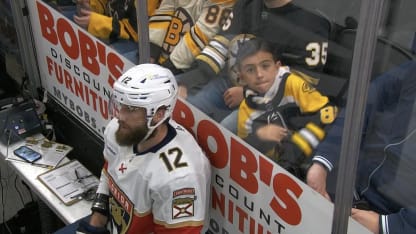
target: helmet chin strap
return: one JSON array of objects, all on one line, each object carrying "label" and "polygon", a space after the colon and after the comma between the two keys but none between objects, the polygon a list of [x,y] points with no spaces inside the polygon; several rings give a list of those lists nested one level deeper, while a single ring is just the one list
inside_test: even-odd
[{"label": "helmet chin strap", "polygon": [[149,130],[144,138],[139,142],[137,143],[140,144],[146,141],[147,139],[148,141],[148,139],[154,131],[156,129],[154,128],[150,129]]},{"label": "helmet chin strap", "polygon": [[[148,131],[144,138],[137,144],[140,144],[144,142],[144,141],[148,140],[151,135],[159,125],[161,125],[166,119],[166,115],[165,118],[161,119],[159,122],[154,125],[151,125],[152,122],[151,119],[146,122],[148,122],[147,127],[148,125]],[[153,118],[153,117],[154,116],[150,117]]]}]

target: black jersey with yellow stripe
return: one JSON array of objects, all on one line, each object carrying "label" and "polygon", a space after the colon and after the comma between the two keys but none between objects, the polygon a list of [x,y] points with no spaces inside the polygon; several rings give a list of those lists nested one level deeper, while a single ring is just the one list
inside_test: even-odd
[{"label": "black jersey with yellow stripe", "polygon": [[[90,7],[91,11],[89,24],[88,27],[88,32],[101,39],[109,40],[109,42],[113,42],[119,39],[123,39],[135,41],[138,41],[137,25],[136,0],[90,0]],[[151,15],[160,4],[161,0],[148,0],[147,2],[148,14]]]}]

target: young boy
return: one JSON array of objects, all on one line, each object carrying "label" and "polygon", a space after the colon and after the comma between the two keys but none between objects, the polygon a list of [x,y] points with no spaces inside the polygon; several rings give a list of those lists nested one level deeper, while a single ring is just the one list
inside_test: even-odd
[{"label": "young boy", "polygon": [[240,78],[246,85],[244,89],[244,99],[239,108],[238,115],[238,127],[237,134],[243,139],[287,170],[297,176],[302,177],[300,166],[304,160],[305,156],[309,156],[313,150],[324,137],[325,133],[322,127],[333,122],[336,116],[337,110],[335,106],[330,105],[328,97],[322,95],[306,81],[302,77],[301,73],[290,72],[289,67],[282,65],[278,57],[279,53],[266,42],[258,38],[254,38],[245,42],[238,51],[236,64]]}]

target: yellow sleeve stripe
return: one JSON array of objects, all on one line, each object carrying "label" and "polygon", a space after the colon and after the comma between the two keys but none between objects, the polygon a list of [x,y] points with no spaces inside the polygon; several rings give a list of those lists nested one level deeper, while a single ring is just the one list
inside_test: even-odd
[{"label": "yellow sleeve stripe", "polygon": [[219,53],[224,57],[228,55],[228,44],[225,44],[218,40],[214,40],[216,39],[215,37],[213,41],[212,39],[209,43],[209,46],[216,50]]},{"label": "yellow sleeve stripe", "polygon": [[209,65],[215,72],[216,73],[218,74],[220,70],[220,66],[216,61],[209,57],[204,54],[200,54],[195,58],[202,61],[203,61]]},{"label": "yellow sleeve stripe", "polygon": [[184,38],[185,42],[193,56],[198,56],[196,55],[200,53],[201,48],[198,47],[192,38],[193,37],[189,34],[191,33],[186,33],[188,34],[185,34]]},{"label": "yellow sleeve stripe", "polygon": [[325,134],[324,130],[315,124],[311,122],[307,124],[306,127],[308,129],[320,140],[323,140],[324,136],[325,138]]},{"label": "yellow sleeve stripe", "polygon": [[216,49],[209,46],[205,47],[201,54],[203,54],[208,57],[215,61],[221,68],[225,66],[225,64],[226,56],[225,56],[217,50]]},{"label": "yellow sleeve stripe", "polygon": [[299,146],[302,151],[303,151],[306,156],[308,156],[312,154],[312,149],[310,145],[308,143],[299,133],[295,132],[296,133],[292,134],[291,140],[298,146]]},{"label": "yellow sleeve stripe", "polygon": [[230,42],[229,41],[226,37],[220,35],[216,35],[215,37],[214,35],[214,39],[222,44],[223,46],[228,48]]},{"label": "yellow sleeve stripe", "polygon": [[205,52],[205,48],[206,50],[208,55],[211,55],[212,53],[212,57],[216,58],[218,60],[225,61],[227,56],[226,56],[228,51],[227,49],[223,47],[219,47],[218,44],[220,43],[213,42],[204,48],[203,52]]},{"label": "yellow sleeve stripe", "polygon": [[162,22],[152,21],[154,22],[149,22],[149,28],[152,29],[165,29],[169,27],[169,22],[165,22],[161,21]]},{"label": "yellow sleeve stripe", "polygon": [[131,25],[128,20],[129,19],[123,19],[121,22],[123,23],[120,25],[121,31],[126,30],[130,37],[136,42],[138,41],[138,33],[136,31]]},{"label": "yellow sleeve stripe", "polygon": [[309,144],[312,148],[316,148],[318,145],[320,141],[315,134],[308,129],[304,128],[298,132]]},{"label": "yellow sleeve stripe", "polygon": [[208,42],[208,40],[205,36],[200,30],[199,27],[195,27],[197,26],[193,27],[189,33],[185,34],[184,39],[186,44],[194,57],[196,57],[201,51]]},{"label": "yellow sleeve stripe", "polygon": [[195,25],[191,30],[191,34],[193,39],[198,46],[202,50],[203,47],[208,44],[209,40],[209,39],[203,31],[201,31],[201,28]]}]

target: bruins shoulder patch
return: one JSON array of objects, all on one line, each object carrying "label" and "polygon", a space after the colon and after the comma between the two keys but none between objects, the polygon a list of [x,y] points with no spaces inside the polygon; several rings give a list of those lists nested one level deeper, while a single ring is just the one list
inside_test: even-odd
[{"label": "bruins shoulder patch", "polygon": [[316,88],[312,86],[307,82],[303,82],[302,87],[302,91],[304,92],[308,92],[306,93],[311,92],[312,92],[316,90]]}]

